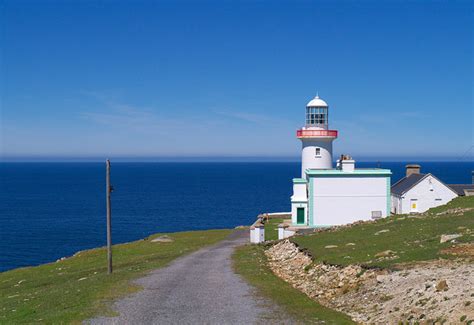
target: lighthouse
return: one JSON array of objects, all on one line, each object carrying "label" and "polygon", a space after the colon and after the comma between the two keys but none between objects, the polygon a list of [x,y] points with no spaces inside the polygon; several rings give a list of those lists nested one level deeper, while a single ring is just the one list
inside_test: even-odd
[{"label": "lighthouse", "polygon": [[297,138],[302,141],[302,164],[301,177],[306,178],[305,171],[308,169],[332,169],[332,142],[337,138],[338,132],[335,130],[329,130],[328,117],[328,106],[326,102],[317,96],[306,105],[306,125],[297,131]]},{"label": "lighthouse", "polygon": [[293,194],[291,198],[291,222],[283,223],[279,232],[279,239],[285,238],[305,228],[314,228],[348,224],[360,220],[371,220],[389,216],[391,207],[390,190],[391,173],[390,169],[370,168],[355,169],[355,161],[348,155],[341,155],[334,169],[332,161],[332,143],[338,136],[338,131],[329,129],[328,116],[328,104],[317,96],[306,105],[306,125],[297,131],[297,137],[302,143],[302,165],[301,178],[293,178]]}]

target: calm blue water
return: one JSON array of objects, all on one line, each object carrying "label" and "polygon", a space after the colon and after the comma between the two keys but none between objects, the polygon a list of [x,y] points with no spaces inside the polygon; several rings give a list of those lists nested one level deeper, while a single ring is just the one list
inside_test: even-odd
[{"label": "calm blue water", "polygon": [[[113,221],[113,243],[132,241],[154,233],[215,228],[229,228],[253,222],[257,214],[264,212],[288,211],[292,188],[291,179],[300,175],[300,163],[113,163],[112,168],[112,180],[115,190],[112,195]],[[70,255],[79,250],[105,245],[105,192],[104,175],[105,165],[101,163],[1,163],[0,168],[0,271],[53,261],[61,257]],[[470,183],[474,163],[451,163],[427,162],[422,164],[422,172],[431,172],[447,183]],[[381,163],[379,167],[392,169],[394,182],[403,176],[405,163]],[[377,167],[377,163],[358,163],[357,167]]]}]

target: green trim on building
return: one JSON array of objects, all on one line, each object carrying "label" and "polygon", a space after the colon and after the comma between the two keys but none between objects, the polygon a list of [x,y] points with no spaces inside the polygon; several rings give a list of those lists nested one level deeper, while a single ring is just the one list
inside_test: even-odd
[{"label": "green trim on building", "polygon": [[310,176],[322,176],[326,177],[341,176],[345,177],[356,176],[388,176],[392,174],[389,169],[356,169],[352,172],[344,171],[337,169],[305,169],[305,173]]},{"label": "green trim on building", "polygon": [[387,217],[391,215],[391,179],[392,178],[388,177],[386,179],[387,186],[386,188],[387,202]]},{"label": "green trim on building", "polygon": [[314,205],[313,188],[314,180],[315,179],[311,178],[309,180],[309,185],[308,204],[308,214],[309,212],[308,219],[308,225],[311,226],[313,225],[313,217]]},{"label": "green trim on building", "polygon": [[294,184],[306,184],[309,182],[306,179],[302,178],[294,178],[293,181]]}]

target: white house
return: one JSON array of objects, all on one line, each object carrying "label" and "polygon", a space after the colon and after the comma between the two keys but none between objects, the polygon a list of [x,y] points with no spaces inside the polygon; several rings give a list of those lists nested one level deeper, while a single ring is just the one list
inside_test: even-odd
[{"label": "white house", "polygon": [[375,218],[390,216],[390,181],[391,171],[386,169],[356,169],[354,160],[348,156],[343,156],[338,160],[336,168],[333,168],[332,143],[338,136],[338,131],[328,129],[328,104],[317,96],[306,105],[306,126],[297,131],[297,138],[302,141],[302,164],[301,177],[293,179],[293,194],[291,202],[292,227],[323,227],[350,223],[360,220],[369,220]]},{"label": "white house", "polygon": [[420,174],[420,165],[406,165],[406,176],[393,185],[391,189],[391,212],[395,214],[422,213],[433,207],[446,204],[453,199],[458,196],[454,190],[442,182],[430,173],[426,174]]}]

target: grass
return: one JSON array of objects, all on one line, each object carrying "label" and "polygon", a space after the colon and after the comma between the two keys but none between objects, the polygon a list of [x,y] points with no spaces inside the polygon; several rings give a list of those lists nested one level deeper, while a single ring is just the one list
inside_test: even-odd
[{"label": "grass", "polygon": [[155,235],[143,240],[113,246],[114,272],[111,276],[106,274],[106,253],[104,247],[80,252],[74,256],[58,262],[46,264],[40,266],[17,269],[0,273],[0,324],[25,323],[77,323],[97,315],[112,315],[109,305],[112,300],[140,289],[130,284],[130,280],[144,275],[150,270],[164,266],[174,259],[203,247],[217,242],[225,238],[232,230],[210,230],[204,231],[183,232],[168,234],[175,241],[170,243],[153,243],[149,240],[159,236]]},{"label": "grass", "polygon": [[[440,244],[440,235],[445,234],[451,234],[462,233],[462,237],[455,239],[460,242],[474,242],[474,210],[466,212],[462,215],[449,214],[439,215],[435,214],[454,208],[474,208],[474,197],[460,197],[443,206],[432,209],[423,215],[415,217],[410,217],[403,215],[386,218],[373,223],[361,224],[333,231],[329,231],[294,237],[292,241],[311,252],[315,261],[339,265],[358,264],[374,267],[392,268],[401,263],[431,260],[450,256],[443,256],[439,251],[452,246],[449,242]],[[387,250],[394,251],[397,258],[391,259],[376,258],[376,254]],[[324,248],[330,245],[337,245],[337,248]],[[346,245],[352,243],[356,245]]]},{"label": "grass", "polygon": [[261,245],[247,245],[238,248],[233,256],[234,267],[237,273],[244,277],[247,281],[257,289],[259,295],[271,299],[289,315],[302,323],[348,324],[354,324],[348,316],[328,308],[321,305],[273,274],[266,263],[266,257],[264,254],[264,247]]},{"label": "grass", "polygon": [[283,223],[284,218],[269,218],[267,222],[266,222],[264,226],[265,234],[265,240],[277,240],[278,238],[278,225],[282,223]]}]

